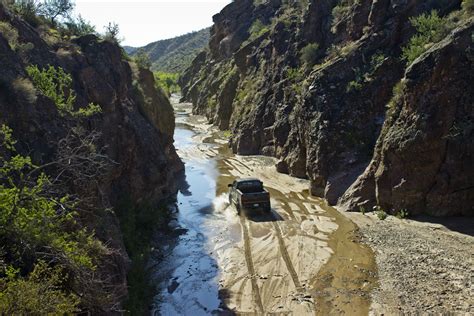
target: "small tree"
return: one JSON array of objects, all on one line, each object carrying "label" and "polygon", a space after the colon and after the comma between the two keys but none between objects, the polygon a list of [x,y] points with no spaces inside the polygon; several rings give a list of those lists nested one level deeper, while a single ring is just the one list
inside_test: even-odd
[{"label": "small tree", "polygon": [[135,55],[134,58],[135,63],[141,68],[149,69],[150,68],[152,63],[151,62],[149,55],[146,53],[144,49],[139,49]]},{"label": "small tree", "polygon": [[107,26],[105,26],[105,32],[104,39],[107,40],[117,43],[120,43],[121,41],[118,36],[119,36],[119,26],[117,23],[113,22],[109,22]]},{"label": "small tree", "polygon": [[53,24],[55,23],[55,19],[59,16],[66,17],[68,17],[74,8],[74,3],[70,0],[45,0],[42,10],[44,15],[51,20],[52,25]]},{"label": "small tree", "polygon": [[80,15],[76,18],[71,18],[67,21],[65,23],[66,29],[67,27],[67,32],[71,35],[81,36],[89,34],[96,34],[96,31],[94,26],[90,24],[91,23],[87,21]]}]

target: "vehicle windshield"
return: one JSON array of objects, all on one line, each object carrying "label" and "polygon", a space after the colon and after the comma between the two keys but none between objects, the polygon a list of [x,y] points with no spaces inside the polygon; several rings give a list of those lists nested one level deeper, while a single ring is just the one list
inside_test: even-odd
[{"label": "vehicle windshield", "polygon": [[258,181],[242,181],[237,184],[237,188],[243,193],[250,193],[257,192],[261,192],[263,191],[263,187],[262,182]]}]

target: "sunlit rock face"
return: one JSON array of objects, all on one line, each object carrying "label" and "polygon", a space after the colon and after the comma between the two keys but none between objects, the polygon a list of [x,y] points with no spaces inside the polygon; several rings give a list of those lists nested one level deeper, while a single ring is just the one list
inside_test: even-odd
[{"label": "sunlit rock face", "polygon": [[[277,171],[311,180],[311,193],[324,197],[332,204],[340,203],[347,211],[379,205],[391,213],[406,207],[412,214],[423,213],[437,215],[473,214],[473,167],[467,161],[472,158],[472,128],[462,128],[462,136],[458,141],[448,137],[453,129],[466,119],[472,122],[472,91],[465,86],[471,81],[472,44],[462,40],[472,27],[472,20],[459,13],[460,20],[443,42],[435,45],[410,67],[402,57],[402,50],[417,32],[409,19],[434,10],[444,17],[461,9],[461,1],[366,1],[336,7],[335,1],[309,1],[306,6],[299,2],[285,4],[279,1],[235,1],[214,17],[209,50],[200,54],[182,77],[183,99],[193,101],[195,113],[203,114],[221,129],[232,131],[231,145],[234,152],[245,155],[260,154],[278,157]],[[421,138],[410,147],[395,131],[395,125],[410,117],[424,120],[415,122],[405,132]],[[403,79],[408,87],[401,91],[403,102],[393,103],[394,89]],[[311,52],[309,62],[303,54],[304,50]],[[427,69],[428,62],[434,68],[430,73]]]}]

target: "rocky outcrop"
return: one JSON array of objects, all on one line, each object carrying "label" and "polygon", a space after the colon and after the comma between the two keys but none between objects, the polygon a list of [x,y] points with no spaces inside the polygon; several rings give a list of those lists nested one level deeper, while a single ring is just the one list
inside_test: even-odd
[{"label": "rocky outcrop", "polygon": [[[110,170],[93,183],[96,193],[94,200],[97,208],[103,210],[116,205],[123,197],[134,203],[162,201],[176,193],[176,175],[184,168],[173,147],[174,115],[168,99],[155,87],[152,73],[143,69],[137,69],[125,59],[122,49],[115,43],[102,40],[92,34],[67,41],[58,38],[48,39],[41,29],[35,29],[19,18],[10,14],[0,3],[0,21],[5,22],[18,32],[18,43],[31,43],[29,50],[20,51],[18,47],[13,47],[4,34],[0,34],[0,124],[6,124],[12,128],[20,152],[32,156],[36,165],[43,165],[56,159],[59,141],[70,135],[70,129],[99,133],[95,147],[99,153],[106,155],[111,162]],[[106,274],[116,299],[110,306],[111,310],[96,310],[100,313],[120,309],[119,301],[127,296],[127,283],[126,276],[129,260],[123,244],[118,220],[113,212],[102,211],[89,218],[81,219],[113,250],[108,263],[98,268],[97,272]],[[76,95],[75,110],[85,107],[90,103],[98,104],[103,112],[91,117],[75,121],[61,115],[52,100],[38,93],[24,69],[31,64],[42,68],[50,65],[61,68],[72,77],[73,88]],[[70,193],[77,193],[86,189],[68,182]]]},{"label": "rocky outcrop", "polygon": [[468,92],[474,79],[472,71],[474,58],[474,47],[471,36],[474,29],[473,23],[468,23],[452,32],[449,36],[429,50],[408,68],[402,81],[403,91],[393,105],[393,109],[386,121],[376,147],[373,159],[368,167],[342,198],[341,202],[345,209],[354,209],[360,206],[368,208],[379,205],[385,209],[408,209],[418,213],[427,210],[433,215],[461,214],[468,215],[473,213],[474,187],[472,164],[474,157],[473,125],[474,111],[474,95]]},{"label": "rocky outcrop", "polygon": [[[435,2],[417,1],[309,1],[308,6],[300,2],[283,3],[275,0],[258,4],[242,0],[233,2],[214,18],[208,53],[201,53],[181,79],[184,99],[193,102],[195,113],[203,114],[222,129],[230,129],[232,133],[231,146],[234,152],[245,155],[260,154],[274,156],[279,159],[277,170],[311,180],[311,193],[326,197],[331,204],[335,204],[377,158],[376,146],[386,134],[382,133],[389,119],[387,107],[393,96],[393,90],[406,73],[406,61],[401,58],[401,48],[407,45],[415,31],[409,19],[436,9],[442,17],[460,9],[460,1],[439,1]],[[445,180],[443,191],[452,192],[464,188],[460,200],[448,208],[428,202],[427,189],[415,184],[411,193],[420,195],[417,203],[401,203],[403,194],[391,195],[398,183],[387,181],[380,184],[388,198],[384,202],[377,199],[376,186],[370,187],[367,181],[359,185],[369,192],[367,206],[380,205],[390,212],[395,212],[404,205],[412,214],[423,212],[435,215],[472,214],[472,187],[466,182]],[[440,103],[454,111],[455,102],[447,102],[448,98],[436,99],[439,94],[430,89],[426,95],[433,94],[429,102]],[[465,168],[465,160],[455,158],[451,163],[473,177],[473,168]],[[345,209],[358,210],[360,205],[346,194],[344,201]],[[473,93],[465,88],[462,106],[467,106]],[[437,159],[443,160],[443,148],[434,146],[431,154],[437,153]],[[439,86],[447,96],[457,90]],[[408,175],[413,178],[421,177],[416,168]],[[424,85],[431,87],[433,83],[429,77],[424,77]],[[306,50],[311,50],[309,60],[301,54]],[[468,77],[469,66],[458,77]],[[391,173],[402,175],[396,167]],[[435,170],[436,178],[441,177],[440,170]],[[257,21],[264,26],[256,30]],[[433,141],[437,137],[433,133],[430,137]],[[435,132],[428,128],[427,133]]]}]

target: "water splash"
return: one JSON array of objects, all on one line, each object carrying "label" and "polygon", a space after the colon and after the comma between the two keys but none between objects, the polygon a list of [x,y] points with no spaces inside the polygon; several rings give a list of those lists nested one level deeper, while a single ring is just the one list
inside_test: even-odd
[{"label": "water splash", "polygon": [[213,201],[214,211],[217,213],[224,213],[230,206],[228,198],[228,193],[222,193],[221,195],[217,196],[216,197]]}]

